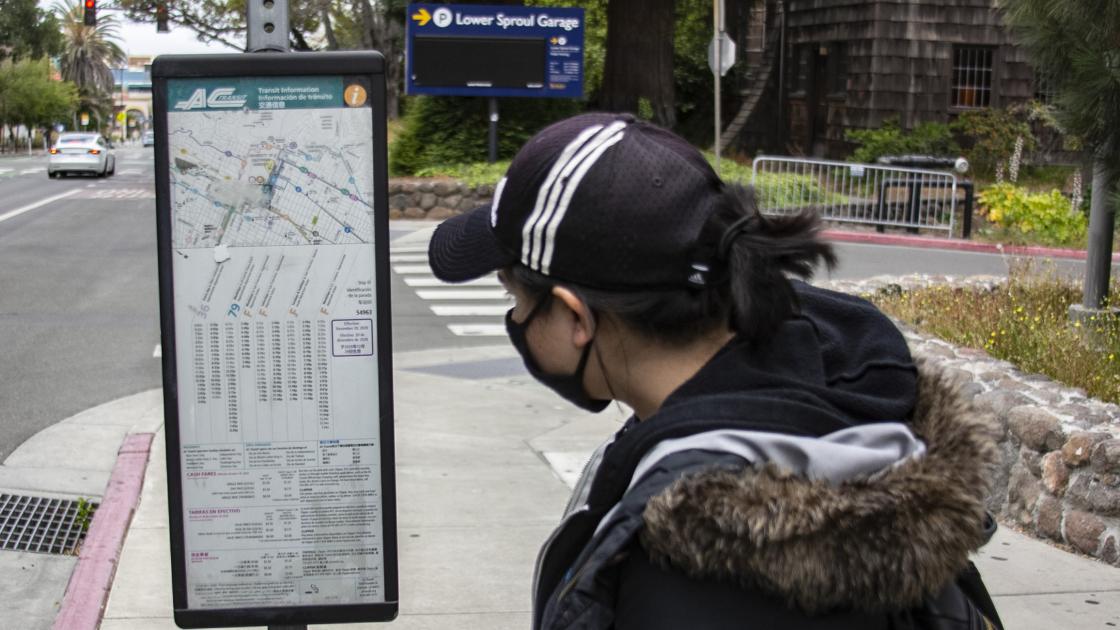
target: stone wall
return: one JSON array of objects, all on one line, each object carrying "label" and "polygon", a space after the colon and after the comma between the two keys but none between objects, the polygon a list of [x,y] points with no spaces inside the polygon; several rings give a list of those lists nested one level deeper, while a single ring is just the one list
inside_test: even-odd
[{"label": "stone wall", "polygon": [[493,185],[489,184],[471,186],[449,178],[394,178],[389,181],[389,219],[428,219],[441,220],[481,205],[489,204],[493,194]]},{"label": "stone wall", "polygon": [[[1010,363],[992,358],[981,350],[957,347],[940,339],[918,333],[901,326],[914,354],[933,361],[957,376],[979,410],[991,413],[1000,425],[1002,462],[989,502],[989,510],[1003,521],[1041,538],[1052,540],[1120,567],[1120,406],[1089,398],[1083,390],[1064,386],[1040,375],[1023,373]],[[910,276],[901,278],[878,278],[857,282],[822,282],[817,284],[860,295],[940,284],[994,289],[1001,279],[991,277],[960,279],[949,277]]]}]

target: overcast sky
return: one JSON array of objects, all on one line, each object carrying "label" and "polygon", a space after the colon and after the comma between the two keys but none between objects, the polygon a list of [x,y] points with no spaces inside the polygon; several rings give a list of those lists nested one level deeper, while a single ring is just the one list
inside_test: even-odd
[{"label": "overcast sky", "polygon": [[122,24],[119,30],[121,47],[131,56],[157,56],[161,54],[195,54],[241,52],[217,43],[207,44],[198,41],[193,31],[173,25],[170,33],[157,33],[155,23],[133,23],[127,22]]}]

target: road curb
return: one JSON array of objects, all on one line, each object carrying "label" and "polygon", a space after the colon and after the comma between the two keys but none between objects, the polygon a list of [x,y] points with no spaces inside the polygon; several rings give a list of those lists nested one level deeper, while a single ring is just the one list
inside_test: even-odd
[{"label": "road curb", "polygon": [[[1085,260],[1088,255],[1085,250],[1032,246],[1009,245],[917,236],[895,235],[838,230],[825,230],[821,233],[826,239],[839,242],[859,243],[930,249],[934,249],[1020,256],[1042,257]],[[1113,253],[1112,262],[1120,262],[1120,254]]]},{"label": "road curb", "polygon": [[129,434],[122,443],[102,501],[96,512],[88,534],[83,544],[78,562],[70,578],[60,610],[54,621],[53,630],[97,630],[106,604],[128,528],[138,503],[149,457],[154,433]]}]

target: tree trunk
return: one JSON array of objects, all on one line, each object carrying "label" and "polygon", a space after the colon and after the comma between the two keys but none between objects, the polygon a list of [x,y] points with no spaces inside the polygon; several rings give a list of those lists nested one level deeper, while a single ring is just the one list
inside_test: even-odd
[{"label": "tree trunk", "polygon": [[339,45],[333,27],[330,15],[330,2],[324,2],[320,9],[320,19],[323,25],[325,36],[327,40],[327,50],[339,50]]},{"label": "tree trunk", "polygon": [[368,49],[374,49],[375,45],[374,39],[375,25],[374,11],[369,0],[356,0],[362,23],[361,36],[361,43],[363,48]]},{"label": "tree trunk", "polygon": [[675,99],[673,69],[674,0],[610,0],[608,7],[608,28],[603,81],[600,104],[605,110],[637,112],[640,98],[646,98],[652,107],[655,121],[662,126],[671,127],[675,124]]}]

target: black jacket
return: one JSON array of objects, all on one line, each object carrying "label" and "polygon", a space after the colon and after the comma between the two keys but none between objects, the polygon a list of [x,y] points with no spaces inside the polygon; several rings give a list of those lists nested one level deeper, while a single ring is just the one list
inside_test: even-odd
[{"label": "black jacket", "polygon": [[984,502],[997,452],[990,422],[971,411],[954,384],[935,371],[914,365],[901,335],[887,319],[865,301],[797,283],[802,308],[761,352],[733,341],[643,422],[634,418],[594,456],[574,494],[567,516],[540,553],[534,585],[534,628],[698,629],[747,628],[988,628],[957,583],[972,568],[967,557],[986,541]]}]

